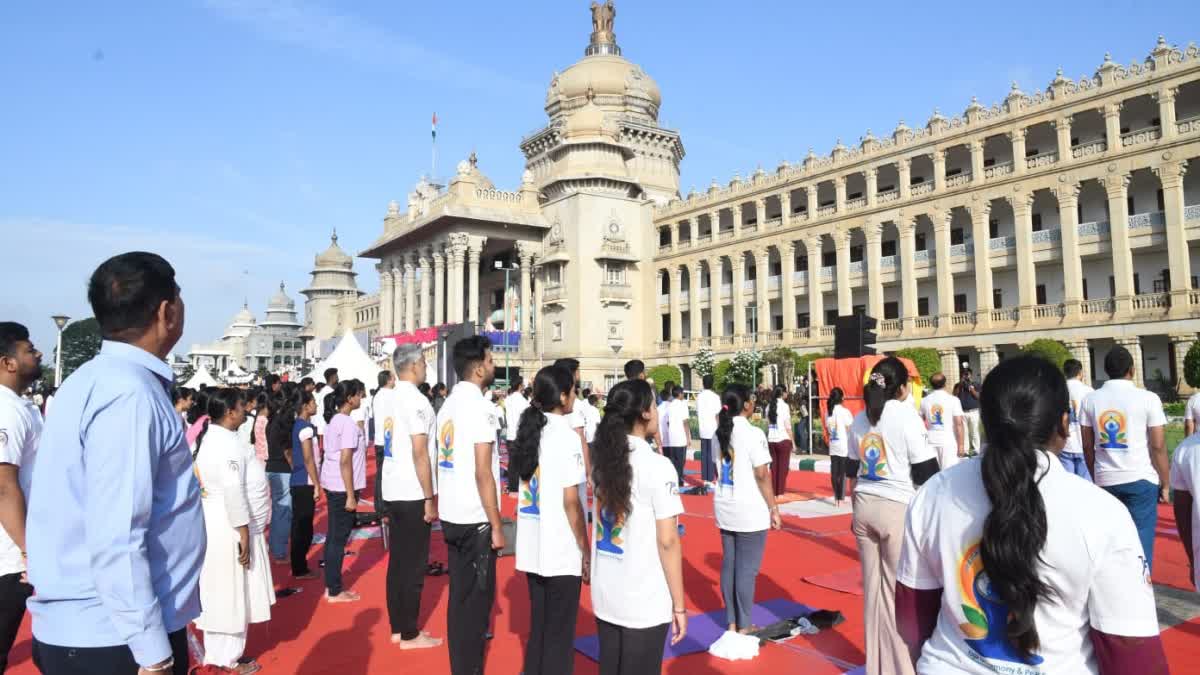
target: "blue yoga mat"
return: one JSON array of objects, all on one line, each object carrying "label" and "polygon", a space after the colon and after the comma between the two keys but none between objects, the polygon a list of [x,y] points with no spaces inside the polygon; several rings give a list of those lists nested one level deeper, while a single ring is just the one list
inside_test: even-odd
[{"label": "blue yoga mat", "polygon": [[[675,645],[671,645],[669,634],[664,652],[664,660],[689,654],[707,651],[710,646],[717,641],[727,628],[724,608],[703,614],[689,615],[688,633],[682,641]],[[784,619],[810,614],[815,610],[805,605],[786,599],[780,598],[757,603],[751,613],[751,619],[754,625],[765,626]],[[599,641],[597,635],[589,635],[576,638],[574,645],[576,650],[595,661],[599,660]]]}]

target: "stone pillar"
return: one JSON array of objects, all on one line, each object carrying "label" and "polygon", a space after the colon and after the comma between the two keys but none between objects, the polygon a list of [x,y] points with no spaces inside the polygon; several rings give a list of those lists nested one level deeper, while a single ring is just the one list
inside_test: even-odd
[{"label": "stone pillar", "polygon": [[1009,133],[1009,137],[1012,145],[1013,163],[1013,171],[1015,175],[1020,175],[1025,173],[1026,169],[1026,128],[1019,128]]},{"label": "stone pillar", "polygon": [[835,280],[838,312],[839,316],[849,316],[852,312],[852,294],[850,284],[850,261],[849,248],[851,233],[846,230],[839,230],[834,232],[832,236],[835,244],[836,264]]},{"label": "stone pillar", "polygon": [[897,163],[899,182],[898,188],[900,201],[907,200],[910,196],[911,168],[911,158],[902,158]]},{"label": "stone pillar", "polygon": [[463,277],[465,261],[469,237],[464,233],[453,233],[449,235],[450,259],[447,284],[449,323],[462,323],[464,319],[463,294]]},{"label": "stone pillar", "polygon": [[680,223],[677,221],[671,223],[669,227],[670,235],[670,246],[671,250],[678,250],[678,246],[680,241]]},{"label": "stone pillar", "polygon": [[1158,103],[1161,135],[1164,140],[1174,138],[1177,134],[1177,129],[1175,109],[1175,103],[1178,87],[1166,87],[1152,94]]},{"label": "stone pillar", "polygon": [[417,328],[416,319],[416,296],[417,292],[416,269],[413,263],[411,255],[406,255],[404,260],[405,294],[405,327],[408,332],[412,332]]},{"label": "stone pillar", "polygon": [[781,299],[781,305],[783,316],[783,327],[785,331],[793,331],[797,328],[796,313],[796,303],[794,282],[795,270],[795,245],[793,241],[789,240],[778,246],[781,260],[781,271],[782,275],[780,287]]},{"label": "stone pillar", "polygon": [[1185,377],[1185,357],[1195,342],[1197,337],[1196,333],[1187,333],[1185,334],[1171,334],[1169,338],[1174,350],[1175,371],[1177,375],[1177,392],[1182,395],[1190,395],[1196,390],[1188,384]]},{"label": "stone pillar", "polygon": [[744,224],[744,210],[741,203],[735,203],[732,207],[732,221],[734,236],[734,238],[740,238]]},{"label": "stone pillar", "polygon": [[734,336],[740,338],[746,335],[746,312],[744,287],[745,283],[745,256],[743,251],[738,250],[731,253],[731,263],[733,275],[731,287],[731,306],[734,316]]},{"label": "stone pillar", "polygon": [[754,251],[756,263],[756,272],[755,293],[757,334],[761,336],[771,332],[771,322],[770,303],[768,293],[769,263],[770,247],[764,246]]},{"label": "stone pillar", "polygon": [[766,214],[766,202],[765,198],[759,198],[755,200],[756,212],[756,218],[759,233],[765,231]]},{"label": "stone pillar", "polygon": [[1106,132],[1106,138],[1107,152],[1114,153],[1121,151],[1120,116],[1122,106],[1121,102],[1105,104],[1101,111],[1104,115]]},{"label": "stone pillar", "polygon": [[817,217],[818,204],[817,195],[817,184],[813,184],[805,188],[806,192],[806,199],[807,219],[811,221]]},{"label": "stone pillar", "polygon": [[385,262],[379,264],[380,280],[380,336],[392,335],[394,294],[394,284],[390,270]]},{"label": "stone pillar", "polygon": [[1036,290],[1036,275],[1032,247],[1032,211],[1033,195],[1028,193],[1014,195],[1011,202],[1014,214],[1016,246],[1019,320],[1023,322],[1033,320],[1033,308],[1037,305]]},{"label": "stone pillar", "polygon": [[951,348],[945,348],[937,350],[941,361],[941,372],[946,378],[948,384],[955,382],[959,371],[959,363],[957,351]]},{"label": "stone pillar", "polygon": [[976,329],[986,329],[991,327],[991,311],[993,307],[993,282],[990,261],[990,236],[989,219],[991,207],[991,201],[971,204],[974,258],[973,265],[975,273],[976,307]]},{"label": "stone pillar", "polygon": [[984,161],[983,142],[980,140],[974,140],[969,143],[972,177],[971,176],[972,183],[977,184],[982,183],[984,179]]},{"label": "stone pillar", "polygon": [[934,214],[935,256],[938,302],[939,325],[944,330],[951,326],[950,316],[954,313],[954,298],[955,292],[950,251],[951,244],[950,231],[953,211],[949,209],[943,212]]},{"label": "stone pillar", "polygon": [[917,280],[915,274],[915,219],[911,217],[906,217],[902,215],[898,222],[901,265],[899,273],[901,278],[902,296],[902,310],[901,314],[905,331],[913,328],[918,315]]},{"label": "stone pillar", "polygon": [[1115,339],[1116,344],[1125,347],[1130,353],[1133,358],[1134,368],[1134,376],[1133,381],[1139,388],[1144,387],[1144,360],[1140,336],[1128,336]]},{"label": "stone pillar", "polygon": [[710,279],[710,336],[715,338],[725,336],[725,326],[723,318],[723,305],[721,297],[721,290],[723,274],[723,265],[721,256],[717,256],[709,259],[708,263]]},{"label": "stone pillar", "polygon": [[1082,289],[1082,265],[1079,247],[1078,224],[1078,202],[1081,186],[1077,183],[1068,183],[1057,190],[1061,228],[1065,315],[1069,319],[1078,319],[1080,315],[1080,306],[1083,300]]},{"label": "stone pillar", "polygon": [[779,195],[781,210],[781,227],[786,227],[790,225],[791,219],[791,194],[789,190],[786,190]]},{"label": "stone pillar", "polygon": [[877,320],[883,318],[883,285],[881,277],[881,251],[882,223],[868,222],[864,228],[866,240],[866,246],[865,250],[867,273],[868,309],[867,314]]},{"label": "stone pillar", "polygon": [[846,176],[837,176],[834,181],[835,185],[835,209],[836,213],[841,214],[845,212],[846,206]]},{"label": "stone pillar", "polygon": [[480,322],[479,317],[479,280],[482,250],[486,242],[486,238],[481,237],[473,240],[468,251],[469,277],[467,319],[471,324],[478,326]]},{"label": "stone pillar", "polygon": [[978,352],[980,365],[979,370],[979,379],[982,381],[999,362],[998,355],[994,345],[983,345],[976,348]]},{"label": "stone pillar", "polygon": [[534,310],[531,317],[531,327],[534,337],[532,353],[540,357],[545,340],[545,334],[548,329],[543,322],[544,301],[545,275],[545,266],[538,262],[533,266],[533,276],[536,281],[533,285],[534,298],[533,305]]},{"label": "stone pillar", "polygon": [[1133,283],[1133,272],[1132,253],[1129,242],[1127,202],[1128,189],[1130,178],[1129,174],[1108,175],[1101,181],[1106,190],[1109,210],[1111,250],[1112,250],[1115,292],[1114,304],[1117,317],[1128,316],[1132,309]]},{"label": "stone pillar", "polygon": [[445,280],[446,270],[445,257],[442,251],[435,247],[434,251],[432,255],[434,267],[434,293],[433,304],[434,316],[433,320],[435,326],[440,326],[446,324],[445,315]]},{"label": "stone pillar", "polygon": [[[807,288],[809,300],[810,327],[816,329],[824,325],[824,316],[822,282],[822,239],[820,234],[805,239],[805,244],[808,263],[807,278]],[[814,331],[813,336],[817,336]]]},{"label": "stone pillar", "polygon": [[682,313],[681,298],[682,268],[677,265],[670,268],[669,311],[670,341],[675,344],[682,343]]},{"label": "stone pillar", "polygon": [[1091,354],[1089,350],[1089,343],[1087,339],[1064,341],[1065,345],[1071,353],[1073,358],[1081,363],[1083,367],[1083,382],[1090,384],[1092,370],[1091,363]]},{"label": "stone pillar", "polygon": [[934,189],[939,192],[945,189],[946,183],[946,150],[940,149],[935,149],[932,154],[934,177]]},{"label": "stone pillar", "polygon": [[1185,228],[1184,179],[1188,164],[1181,162],[1167,162],[1153,169],[1160,179],[1162,188],[1169,265],[1171,302],[1170,311],[1171,316],[1181,318],[1189,316],[1191,308],[1190,303],[1191,270],[1188,239]]},{"label": "stone pillar", "polygon": [[865,171],[866,187],[866,198],[868,206],[874,206],[876,202],[877,184],[877,180],[878,170],[872,166]]},{"label": "stone pillar", "polygon": [[420,314],[419,327],[426,328],[432,326],[432,317],[431,276],[432,272],[431,258],[429,252],[423,249],[418,260],[420,275]]},{"label": "stone pillar", "polygon": [[393,297],[392,329],[393,333],[400,333],[405,332],[406,328],[403,321],[405,307],[404,280],[402,267],[403,263],[402,259],[393,263],[392,273],[394,290]]},{"label": "stone pillar", "polygon": [[711,226],[711,237],[714,242],[718,240],[720,228],[720,209],[712,211],[709,215]]},{"label": "stone pillar", "polygon": [[689,324],[691,345],[696,346],[702,338],[702,327],[700,302],[702,266],[700,260],[692,261],[689,267]]},{"label": "stone pillar", "polygon": [[520,241],[517,246],[520,267],[519,276],[520,289],[519,294],[520,312],[519,329],[521,333],[521,344],[526,346],[531,324],[530,319],[533,308],[531,301],[531,283],[532,277],[531,272],[533,257],[531,247]]},{"label": "stone pillar", "polygon": [[1073,161],[1071,142],[1071,137],[1072,117],[1068,116],[1051,121],[1056,131],[1057,141],[1058,163],[1063,164]]}]

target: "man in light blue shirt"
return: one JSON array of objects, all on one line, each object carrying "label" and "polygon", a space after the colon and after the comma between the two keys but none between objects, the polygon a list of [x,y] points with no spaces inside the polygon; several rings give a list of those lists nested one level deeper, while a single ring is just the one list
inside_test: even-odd
[{"label": "man in light blue shirt", "polygon": [[44,675],[88,673],[121,675],[186,674],[189,668],[185,626],[200,614],[198,582],[205,551],[205,533],[199,493],[183,431],[169,394],[174,375],[164,360],[183,333],[184,307],[171,265],[155,254],[135,252],[112,257],[93,273],[87,294],[104,339],[100,354],[73,373],[58,392],[54,411],[43,433],[29,502],[27,543],[30,581],[37,593],[28,603],[34,636],[34,660]]}]

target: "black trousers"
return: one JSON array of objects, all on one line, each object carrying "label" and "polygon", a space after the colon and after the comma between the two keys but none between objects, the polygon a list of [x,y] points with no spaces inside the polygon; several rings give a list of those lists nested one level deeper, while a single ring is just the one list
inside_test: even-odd
[{"label": "black trousers", "polygon": [[519,477],[516,471],[512,469],[511,458],[511,450],[510,448],[512,441],[506,441],[505,444],[506,450],[509,454],[508,467],[506,470],[506,491],[510,493],[519,491]]},{"label": "black trousers", "polygon": [[668,457],[675,468],[677,473],[680,488],[684,488],[684,467],[686,459],[686,453],[688,448],[685,446],[666,446],[663,453]]},{"label": "black trousers", "polygon": [[313,525],[315,506],[313,486],[292,486],[290,489],[293,513],[290,542],[290,553],[291,569],[293,576],[299,576],[311,573],[307,561],[307,555],[313,541]]},{"label": "black trousers", "polygon": [[447,637],[452,675],[479,675],[483,673],[486,638],[496,590],[496,552],[491,545],[492,530],[489,523],[455,524],[442,520],[441,524],[448,551],[449,591],[447,626]]},{"label": "black trousers", "polygon": [[578,576],[557,576],[547,577],[526,573],[530,601],[530,632],[525,651],[523,675],[572,675],[574,662],[574,638],[582,578]]},{"label": "black trousers", "polygon": [[[39,642],[35,637],[33,647],[33,661],[43,675],[137,675],[139,667],[127,645],[93,648],[79,648],[51,645]],[[173,675],[187,675],[190,668],[186,628],[168,634],[175,664],[170,672]]]},{"label": "black trousers", "polygon": [[389,544],[389,556],[386,580],[387,607],[392,635],[399,634],[403,640],[411,640],[419,636],[418,619],[430,544],[431,525],[424,521],[424,500],[410,501],[390,501],[382,502],[386,513],[390,519],[388,530]]},{"label": "black trousers", "polygon": [[324,577],[328,595],[333,596],[339,595],[344,589],[342,575],[342,566],[345,554],[345,548],[355,521],[355,514],[346,511],[347,493],[326,490],[325,494],[328,512],[328,526],[326,540],[324,546]]},{"label": "black trousers", "polygon": [[849,459],[848,457],[830,456],[831,480],[835,499],[841,501],[844,497],[845,483],[846,479],[854,479],[858,473],[859,467],[859,461]]},{"label": "black trousers", "polygon": [[670,624],[638,629],[626,628],[597,619],[600,654],[600,675],[660,675],[666,638]]},{"label": "black trousers", "polygon": [[21,572],[0,576],[0,674],[4,673],[8,664],[8,655],[14,643],[25,613],[26,602],[33,592],[32,586],[21,581]]}]

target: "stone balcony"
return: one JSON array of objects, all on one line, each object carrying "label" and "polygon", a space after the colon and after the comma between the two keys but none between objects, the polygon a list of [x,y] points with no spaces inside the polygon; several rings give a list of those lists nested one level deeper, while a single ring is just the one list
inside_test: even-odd
[{"label": "stone balcony", "polygon": [[1012,174],[1014,170],[1013,162],[1009,161],[1007,162],[997,163],[984,169],[984,176],[986,180],[1003,177]]},{"label": "stone balcony", "polygon": [[1075,160],[1102,154],[1107,151],[1107,142],[1103,139],[1077,145],[1072,147],[1072,156]]},{"label": "stone balcony", "polygon": [[1158,127],[1147,127],[1142,129],[1137,130],[1121,135],[1121,143],[1123,148],[1150,143],[1161,139],[1161,129]]}]

